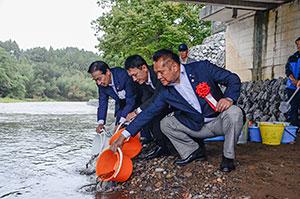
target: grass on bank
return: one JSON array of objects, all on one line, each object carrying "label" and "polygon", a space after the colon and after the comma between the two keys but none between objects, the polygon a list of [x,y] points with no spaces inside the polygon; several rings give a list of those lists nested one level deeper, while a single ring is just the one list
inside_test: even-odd
[{"label": "grass on bank", "polygon": [[48,98],[26,98],[22,99],[10,98],[7,97],[3,98],[0,97],[0,103],[9,103],[24,102],[32,102],[47,101],[55,101]]}]

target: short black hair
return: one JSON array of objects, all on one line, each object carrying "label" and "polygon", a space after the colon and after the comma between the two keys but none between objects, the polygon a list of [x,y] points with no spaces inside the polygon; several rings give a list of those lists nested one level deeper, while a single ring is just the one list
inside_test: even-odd
[{"label": "short black hair", "polygon": [[156,51],[153,56],[153,61],[156,62],[161,58],[169,58],[176,62],[176,63],[180,64],[180,60],[178,55],[171,50],[167,49],[163,49]]},{"label": "short black hair", "polygon": [[139,68],[143,65],[146,65],[148,69],[148,66],[144,58],[139,55],[132,55],[128,57],[125,61],[125,69],[128,70],[131,68]]},{"label": "short black hair", "polygon": [[183,43],[179,45],[178,50],[180,52],[187,51],[188,50],[188,46],[185,44]]},{"label": "short black hair", "polygon": [[88,71],[88,73],[92,74],[93,72],[97,71],[101,71],[102,74],[106,74],[107,69],[110,69],[108,65],[108,64],[103,61],[94,61],[94,62],[90,64]]},{"label": "short black hair", "polygon": [[299,40],[300,42],[300,37],[298,37],[295,41],[296,44]]}]

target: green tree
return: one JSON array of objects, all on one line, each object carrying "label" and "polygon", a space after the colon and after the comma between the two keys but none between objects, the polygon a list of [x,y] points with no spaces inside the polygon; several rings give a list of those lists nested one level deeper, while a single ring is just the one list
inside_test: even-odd
[{"label": "green tree", "polygon": [[38,78],[33,81],[31,85],[30,90],[28,90],[28,94],[29,93],[31,98],[44,98],[45,96],[45,95],[44,91],[46,90],[45,85],[45,81],[41,79]]},{"label": "green tree", "polygon": [[24,54],[27,59],[33,62],[46,62],[47,60],[48,52],[46,48],[36,47],[38,48],[33,48],[25,51]]},{"label": "green tree", "polygon": [[33,90],[32,87],[32,83],[33,83],[35,79],[33,65],[29,63],[27,59],[21,58],[20,57],[19,63],[17,65],[18,71],[22,77],[26,92],[25,97],[28,98],[32,98],[33,95],[32,95],[31,91]]},{"label": "green tree", "polygon": [[25,79],[18,71],[16,58],[12,55],[7,52],[2,48],[0,46],[0,97],[9,97],[22,98],[24,97],[26,92],[25,90],[24,81]]},{"label": "green tree", "polygon": [[10,57],[9,53],[4,50],[4,49],[0,47],[0,95],[1,97],[5,97],[8,95],[9,91],[12,87],[12,81],[13,71],[11,68],[11,67],[13,64],[12,58]]},{"label": "green tree", "polygon": [[[98,55],[92,52],[77,49],[79,48],[68,47],[64,49],[58,49],[54,50],[53,48],[48,49],[39,47],[26,50],[18,50],[18,44],[10,40],[5,42],[0,41],[0,97],[25,98],[49,98],[57,100],[86,100],[97,96],[97,90],[94,83],[87,72],[88,67],[91,62],[100,59]],[[14,52],[18,52],[20,53],[18,57]]]},{"label": "green tree", "polygon": [[79,72],[79,73],[74,74],[70,73],[68,76],[64,76],[60,77],[57,81],[57,86],[59,89],[61,97],[62,96],[65,98],[73,100],[87,100],[91,98],[95,98],[97,95],[97,88],[94,82],[89,78],[87,79],[84,74]]},{"label": "green tree", "polygon": [[190,45],[200,44],[204,38],[210,34],[210,27],[208,22],[199,21],[199,13],[201,5],[194,5],[167,1],[153,0],[107,0],[105,1],[98,1],[98,5],[105,7],[109,6],[111,10],[97,19],[93,23],[96,32],[100,32],[104,33],[102,37],[98,38],[99,42],[98,47],[99,51],[103,54],[103,58],[111,65],[122,65],[127,56],[138,53],[145,57],[149,61],[154,51],[163,48],[168,48],[176,50],[179,44],[184,42]]},{"label": "green tree", "polygon": [[6,51],[12,55],[14,55],[18,60],[21,54],[21,51],[17,43],[15,42],[17,41],[7,40],[9,41],[1,42],[0,40],[0,47],[4,48]]}]

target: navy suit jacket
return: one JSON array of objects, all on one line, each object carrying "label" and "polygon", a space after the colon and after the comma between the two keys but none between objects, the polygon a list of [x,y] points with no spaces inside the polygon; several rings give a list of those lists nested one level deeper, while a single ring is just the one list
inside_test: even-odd
[{"label": "navy suit jacket", "polygon": [[135,104],[135,87],[131,77],[128,74],[126,70],[122,68],[117,67],[115,68],[111,68],[110,70],[113,76],[113,79],[115,87],[117,91],[117,92],[124,91],[126,92],[125,97],[125,99],[120,99],[111,86],[104,87],[100,86],[98,86],[99,96],[99,103],[98,112],[97,117],[98,115],[98,121],[100,120],[104,120],[104,124],[105,124],[108,106],[108,101],[109,97],[113,98],[115,101],[115,116],[120,117],[126,117],[129,112],[133,111]]},{"label": "navy suit jacket", "polygon": [[[201,107],[202,113],[200,113],[191,106],[178,92],[173,86],[162,86],[162,87],[152,103],[143,111],[136,118],[126,129],[129,133],[133,136],[146,124],[154,117],[160,113],[163,108],[169,105],[173,108],[175,117],[184,125],[189,128],[196,131],[200,130],[204,124],[204,117],[209,118],[216,117],[219,113],[214,112],[214,111],[205,100],[196,94]],[[189,80],[195,92],[197,84],[205,81],[210,86],[212,95],[217,101],[222,98],[228,97],[236,102],[240,94],[241,81],[237,75],[215,65],[206,60],[206,61],[195,62],[190,64],[184,65]],[[218,85],[219,84],[225,85],[227,87],[223,95]]]},{"label": "navy suit jacket", "polygon": [[161,82],[158,80],[156,75],[152,67],[149,67],[148,70],[149,70],[150,78],[152,83],[155,88],[154,89],[150,86],[152,85],[148,85],[145,83],[141,84],[143,85],[138,85],[139,91],[140,89],[141,97],[141,102],[140,107],[143,111],[147,106],[149,106],[155,97],[158,93],[160,89],[162,86]]}]

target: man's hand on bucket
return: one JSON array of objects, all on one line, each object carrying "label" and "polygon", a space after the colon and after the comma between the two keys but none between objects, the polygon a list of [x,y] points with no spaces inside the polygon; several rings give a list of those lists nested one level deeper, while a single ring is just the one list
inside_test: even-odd
[{"label": "man's hand on bucket", "polygon": [[126,138],[125,136],[121,134],[118,138],[119,139],[117,139],[111,144],[110,149],[111,150],[115,153],[117,150],[117,148],[122,146],[124,141]]}]

